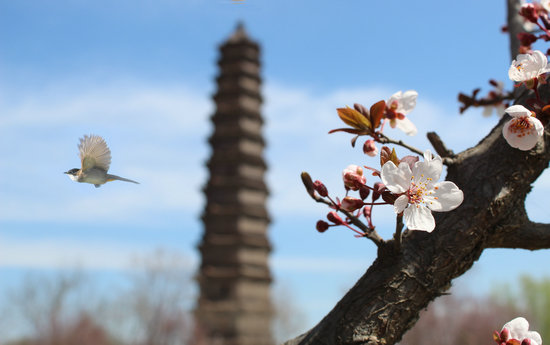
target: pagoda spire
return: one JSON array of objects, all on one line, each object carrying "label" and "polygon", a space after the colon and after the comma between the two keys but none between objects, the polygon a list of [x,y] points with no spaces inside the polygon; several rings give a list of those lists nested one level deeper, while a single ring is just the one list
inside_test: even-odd
[{"label": "pagoda spire", "polygon": [[235,31],[220,47],[219,74],[216,79],[217,90],[213,97],[217,108],[211,118],[214,128],[209,140],[212,150],[211,156],[207,163],[209,178],[204,190],[206,204],[202,217],[204,232],[199,248],[201,255],[201,263],[197,279],[200,287],[200,294],[195,312],[198,326],[207,338],[206,344],[241,345],[272,345],[271,326],[273,311],[270,298],[271,275],[268,265],[268,259],[271,247],[267,237],[267,229],[270,221],[266,206],[268,191],[264,178],[267,167],[263,158],[265,143],[262,135],[263,119],[261,113],[262,98],[260,91],[261,81],[260,74],[259,45],[248,37],[243,25],[239,23]]}]

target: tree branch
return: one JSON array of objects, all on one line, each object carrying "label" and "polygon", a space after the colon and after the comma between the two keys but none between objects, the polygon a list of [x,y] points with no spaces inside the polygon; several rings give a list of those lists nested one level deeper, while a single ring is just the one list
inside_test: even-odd
[{"label": "tree branch", "polygon": [[[351,213],[341,208],[338,208],[337,211],[342,212],[346,217],[350,219],[351,223],[361,229],[365,237],[373,241],[377,246],[377,247],[381,247],[385,242],[379,235],[374,228],[370,228]],[[302,172],[301,177],[303,183],[308,193],[312,199],[319,203],[322,203],[330,207],[333,207],[337,206],[331,201],[327,200],[316,193],[313,182],[310,176],[307,172]]]},{"label": "tree branch", "polygon": [[518,248],[532,250],[550,248],[550,224],[527,221],[522,224],[508,226],[499,230],[499,235],[492,238],[487,244],[487,248]]},{"label": "tree branch", "polygon": [[427,137],[430,142],[435,150],[437,154],[443,158],[449,158],[455,155],[453,151],[448,149],[442,140],[436,132],[427,132]]},{"label": "tree branch", "polygon": [[507,29],[509,36],[510,52],[511,60],[515,59],[519,52],[520,42],[517,36],[517,34],[524,31],[523,26],[523,18],[518,14],[520,10],[521,6],[521,0],[507,0]]}]

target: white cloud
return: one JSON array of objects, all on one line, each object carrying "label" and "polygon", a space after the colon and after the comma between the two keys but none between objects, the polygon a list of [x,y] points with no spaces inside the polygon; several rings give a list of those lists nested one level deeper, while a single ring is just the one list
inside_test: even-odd
[{"label": "white cloud", "polygon": [[[73,269],[78,268],[100,270],[127,270],[135,267],[136,259],[150,256],[153,251],[151,247],[126,246],[119,243],[113,243],[97,241],[82,241],[65,238],[55,238],[44,240],[33,240],[25,239],[21,240],[5,237],[0,237],[2,248],[0,255],[0,267],[36,268]],[[190,271],[195,269],[197,262],[197,258],[186,253],[185,267]]]}]

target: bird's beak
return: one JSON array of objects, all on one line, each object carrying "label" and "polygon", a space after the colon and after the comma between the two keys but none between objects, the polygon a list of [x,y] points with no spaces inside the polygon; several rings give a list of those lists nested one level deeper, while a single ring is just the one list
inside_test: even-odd
[{"label": "bird's beak", "polygon": [[64,173],[64,174],[68,174],[70,172],[67,171],[65,172]]}]

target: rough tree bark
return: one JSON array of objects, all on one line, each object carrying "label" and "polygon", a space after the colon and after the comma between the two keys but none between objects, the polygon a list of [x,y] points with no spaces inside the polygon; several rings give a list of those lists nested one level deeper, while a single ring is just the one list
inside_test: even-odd
[{"label": "rough tree bark", "polygon": [[[394,344],[400,340],[405,332],[412,327],[418,318],[421,310],[427,307],[428,303],[448,290],[453,279],[465,273],[487,248],[520,248],[532,250],[550,248],[550,224],[533,223],[528,219],[524,205],[526,196],[531,189],[531,185],[550,164],[550,127],[546,122],[545,135],[532,151],[521,151],[508,146],[502,135],[502,127],[509,117],[505,116],[482,141],[474,147],[449,157],[447,180],[453,181],[464,193],[464,203],[452,212],[434,214],[437,226],[433,233],[409,231],[404,232],[401,247],[398,251],[393,240],[385,241],[378,249],[378,257],[367,271],[322,321],[309,331],[285,344]],[[550,89],[547,83],[539,89],[544,95],[542,99],[549,99]],[[529,95],[523,91],[516,103],[522,104]],[[439,149],[442,156],[447,153]]]}]

